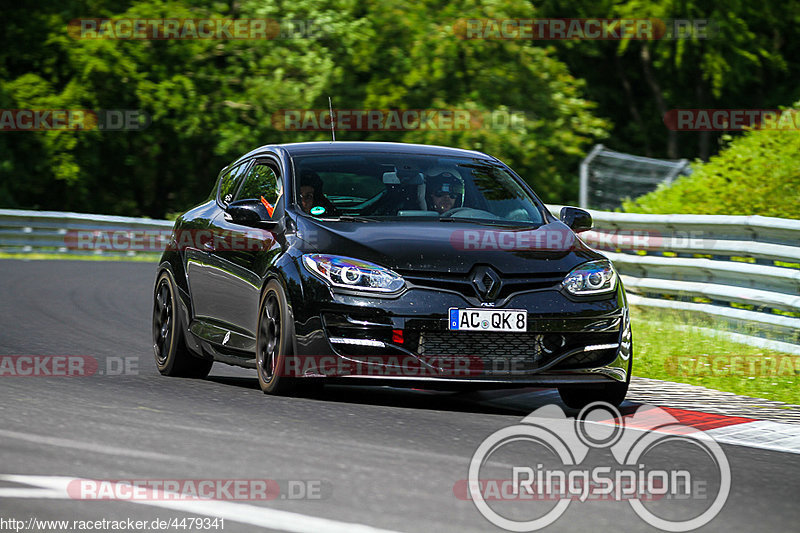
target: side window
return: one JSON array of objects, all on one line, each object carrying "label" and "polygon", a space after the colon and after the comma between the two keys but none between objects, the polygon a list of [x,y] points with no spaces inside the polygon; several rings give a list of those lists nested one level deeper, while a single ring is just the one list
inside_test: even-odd
[{"label": "side window", "polygon": [[247,167],[247,163],[245,163],[232,168],[223,174],[220,180],[218,192],[218,200],[223,206],[227,206],[232,201],[239,183],[244,172]]},{"label": "side window", "polygon": [[224,167],[218,174],[216,179],[207,199],[210,200],[216,200],[218,196],[219,188],[222,177],[225,172],[225,167]]},{"label": "side window", "polygon": [[274,165],[263,162],[256,162],[249,172],[236,198],[238,200],[243,200],[252,199],[259,200],[263,203],[271,218],[283,193],[282,186],[282,182],[276,171]]}]

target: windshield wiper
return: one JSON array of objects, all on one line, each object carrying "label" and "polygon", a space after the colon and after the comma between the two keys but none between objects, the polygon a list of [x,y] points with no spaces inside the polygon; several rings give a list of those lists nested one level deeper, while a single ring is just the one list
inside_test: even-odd
[{"label": "windshield wiper", "polygon": [[440,217],[438,220],[442,222],[464,222],[497,226],[520,227],[540,227],[540,223],[521,221],[517,221],[498,219],[488,219],[448,216],[450,217]]},{"label": "windshield wiper", "polygon": [[340,215],[336,217],[328,220],[342,221],[359,222],[377,222],[380,220],[373,218],[369,217],[360,215]]}]

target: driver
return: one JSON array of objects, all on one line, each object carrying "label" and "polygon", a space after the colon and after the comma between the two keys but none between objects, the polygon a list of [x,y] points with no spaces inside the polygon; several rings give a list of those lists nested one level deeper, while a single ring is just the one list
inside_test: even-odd
[{"label": "driver", "polygon": [[442,214],[450,210],[463,205],[463,201],[464,185],[462,180],[449,171],[430,176],[427,181],[427,196],[428,208]]},{"label": "driver", "polygon": [[[330,216],[338,214],[336,209],[323,192],[323,183],[319,175],[313,171],[307,170],[301,173],[298,197],[300,206],[304,212],[309,214]],[[310,213],[314,207],[321,208],[320,213]]]}]

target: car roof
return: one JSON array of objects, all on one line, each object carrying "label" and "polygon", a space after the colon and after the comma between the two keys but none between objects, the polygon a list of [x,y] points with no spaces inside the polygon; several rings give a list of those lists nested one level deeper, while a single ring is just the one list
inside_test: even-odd
[{"label": "car roof", "polygon": [[261,153],[273,153],[278,149],[282,149],[290,156],[332,153],[344,154],[367,153],[398,153],[443,156],[466,157],[496,161],[496,158],[477,151],[432,145],[389,142],[337,141],[322,141],[320,142],[304,142],[262,146],[253,150],[241,158],[255,156]]}]

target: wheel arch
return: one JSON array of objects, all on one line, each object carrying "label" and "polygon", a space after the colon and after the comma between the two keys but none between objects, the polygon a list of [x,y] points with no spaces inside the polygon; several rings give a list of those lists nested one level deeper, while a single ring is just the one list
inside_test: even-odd
[{"label": "wheel arch", "polygon": [[[176,269],[174,263],[162,257],[162,261],[158,265],[156,273],[156,282],[163,273],[167,273],[177,291],[178,301],[178,318],[183,337],[191,351],[201,357],[204,355],[202,349],[189,329],[193,315],[193,306],[187,288],[185,276],[176,275]],[[179,271],[183,273],[183,269],[179,266]]]},{"label": "wheel arch", "polygon": [[295,332],[295,314],[294,307],[295,303],[301,302],[303,297],[302,290],[302,280],[298,270],[296,261],[288,254],[284,254],[277,262],[268,269],[264,278],[259,296],[259,303],[263,300],[264,294],[269,283],[274,280],[280,285],[286,298],[289,315],[286,319],[291,332],[291,339],[292,353],[297,354],[297,338]]}]

